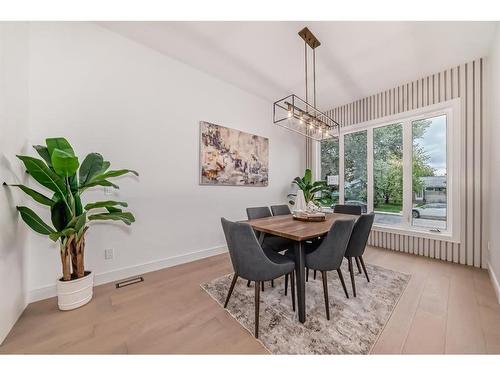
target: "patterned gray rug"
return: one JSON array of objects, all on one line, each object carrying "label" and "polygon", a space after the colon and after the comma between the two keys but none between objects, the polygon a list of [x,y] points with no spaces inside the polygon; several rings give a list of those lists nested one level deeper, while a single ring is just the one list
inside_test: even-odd
[{"label": "patterned gray rug", "polygon": [[[410,278],[410,275],[367,264],[367,270],[370,277],[370,284],[363,275],[356,273],[357,298],[353,298],[347,266],[342,269],[350,297],[348,300],[345,296],[336,271],[328,272],[331,321],[326,320],[321,274],[314,281],[310,270],[309,282],[306,283],[306,323],[301,325],[292,309],[290,293],[284,296],[284,276],[276,281],[273,289],[267,281],[261,295],[259,340],[272,354],[368,354],[375,343],[390,317]],[[247,288],[246,280],[239,278],[227,307],[228,312],[244,327],[253,334],[254,326],[254,287]],[[222,306],[231,282],[232,273],[201,285],[204,290]]]}]

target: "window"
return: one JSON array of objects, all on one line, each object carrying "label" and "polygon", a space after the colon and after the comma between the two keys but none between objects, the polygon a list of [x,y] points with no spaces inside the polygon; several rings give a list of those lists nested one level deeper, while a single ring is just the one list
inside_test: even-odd
[{"label": "window", "polygon": [[446,139],[447,123],[446,114],[435,117],[412,121],[412,140],[413,144],[412,157],[412,187],[413,191],[412,210],[412,226],[427,228],[437,231],[447,230],[447,156]]},{"label": "window", "polygon": [[375,223],[399,226],[402,222],[403,216],[403,132],[403,125],[400,123],[373,128],[373,207],[375,214]]},{"label": "window", "polygon": [[321,142],[321,179],[326,181],[330,191],[330,196],[323,196],[321,201],[324,206],[331,206],[339,202],[339,142],[338,138],[331,138]]},{"label": "window", "polygon": [[450,241],[458,241],[460,237],[460,125],[460,99],[455,99],[450,101],[364,123],[342,128],[338,139],[323,141],[317,150],[320,156],[317,168],[321,168],[319,176],[323,179],[339,182],[331,187],[332,196],[331,203],[337,203],[358,205],[362,207],[363,212],[375,212],[375,225],[377,229],[397,233],[417,232],[427,238],[445,238]]},{"label": "window", "polygon": [[367,130],[354,133],[346,134],[344,138],[344,202],[347,204],[357,205],[361,206],[363,212],[367,212]]}]

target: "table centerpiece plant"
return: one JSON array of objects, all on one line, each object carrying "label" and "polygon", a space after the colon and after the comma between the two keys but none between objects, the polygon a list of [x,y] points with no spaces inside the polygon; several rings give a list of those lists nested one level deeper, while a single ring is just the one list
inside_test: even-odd
[{"label": "table centerpiece plant", "polygon": [[[319,180],[313,182],[312,173],[310,169],[306,169],[303,177],[295,177],[292,183],[297,185],[298,189],[303,191],[306,205],[310,202],[314,203],[317,206],[322,206],[327,205],[331,200],[331,192],[325,180]],[[289,204],[295,205],[295,199],[298,194],[294,193],[292,194],[288,194]]]}]

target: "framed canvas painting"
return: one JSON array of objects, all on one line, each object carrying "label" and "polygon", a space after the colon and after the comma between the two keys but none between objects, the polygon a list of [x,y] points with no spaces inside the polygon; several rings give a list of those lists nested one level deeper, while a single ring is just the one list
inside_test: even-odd
[{"label": "framed canvas painting", "polygon": [[253,186],[268,186],[269,142],[268,138],[255,135],[207,122],[200,121],[200,184],[205,185]]}]

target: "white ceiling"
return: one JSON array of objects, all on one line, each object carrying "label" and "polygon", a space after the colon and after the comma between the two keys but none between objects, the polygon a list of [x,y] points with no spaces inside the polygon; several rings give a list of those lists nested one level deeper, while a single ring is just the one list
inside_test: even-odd
[{"label": "white ceiling", "polygon": [[487,55],[496,23],[492,22],[324,22],[98,22],[104,27],[242,88],[272,102],[292,93],[304,97],[304,42],[296,33],[306,25],[323,44],[316,50],[317,67],[316,71],[318,106],[324,110],[349,102],[473,59]]}]

